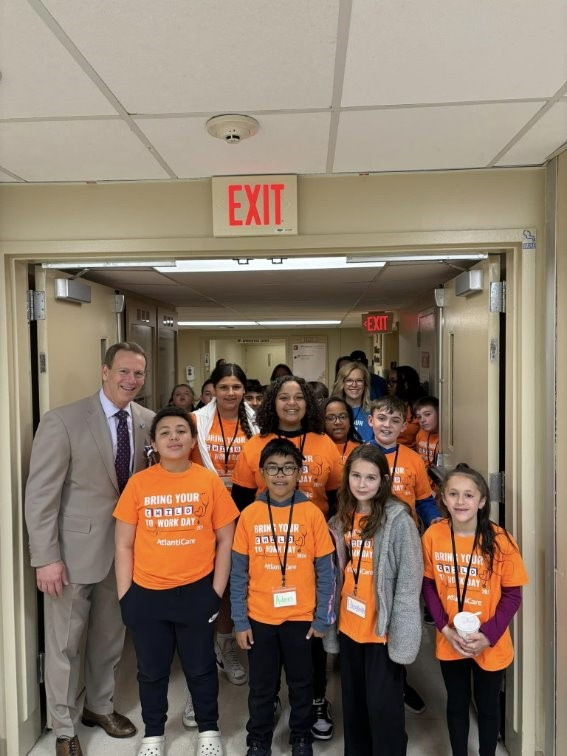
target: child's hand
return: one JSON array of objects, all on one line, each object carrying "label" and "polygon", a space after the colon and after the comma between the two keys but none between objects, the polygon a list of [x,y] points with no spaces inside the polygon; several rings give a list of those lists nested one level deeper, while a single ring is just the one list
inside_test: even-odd
[{"label": "child's hand", "polygon": [[240,648],[244,650],[250,650],[254,642],[253,637],[252,629],[250,627],[249,629],[235,633],[236,640]]},{"label": "child's hand", "polygon": [[461,656],[469,658],[474,656],[475,654],[468,648],[464,639],[460,637],[456,630],[448,625],[446,625],[441,631],[455,651],[461,655]]},{"label": "child's hand", "polygon": [[464,639],[464,643],[473,656],[477,656],[490,646],[490,643],[487,637],[481,632],[476,633],[472,634],[466,639]]},{"label": "child's hand", "polygon": [[306,636],[307,641],[313,637],[319,638],[323,638],[324,637],[326,633],[317,630],[312,626],[311,626]]}]

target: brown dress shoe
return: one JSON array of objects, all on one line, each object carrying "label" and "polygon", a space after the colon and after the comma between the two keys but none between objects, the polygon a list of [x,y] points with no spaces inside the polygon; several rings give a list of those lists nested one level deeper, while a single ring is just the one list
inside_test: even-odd
[{"label": "brown dress shoe", "polygon": [[117,738],[126,738],[131,737],[136,734],[137,730],[133,723],[127,717],[116,712],[109,714],[96,714],[84,708],[81,720],[84,725],[91,727],[98,725],[103,728],[109,736]]},{"label": "brown dress shoe", "polygon": [[56,740],[56,756],[83,756],[81,746],[78,738],[75,734],[72,738],[64,737],[58,737]]}]

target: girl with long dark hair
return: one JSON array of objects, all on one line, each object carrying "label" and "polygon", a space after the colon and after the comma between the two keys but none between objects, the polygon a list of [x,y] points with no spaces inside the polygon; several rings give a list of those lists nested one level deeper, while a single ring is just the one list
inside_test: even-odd
[{"label": "girl with long dark hair", "polygon": [[341,455],[341,460],[343,465],[350,454],[363,441],[355,428],[352,408],[345,400],[339,396],[330,396],[323,405],[323,417],[325,425],[325,432],[333,441],[336,445]]}]

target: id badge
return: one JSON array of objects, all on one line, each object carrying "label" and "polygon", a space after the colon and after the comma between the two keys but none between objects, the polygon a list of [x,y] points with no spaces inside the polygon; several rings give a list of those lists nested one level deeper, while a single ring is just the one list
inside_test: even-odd
[{"label": "id badge", "polygon": [[231,476],[229,475],[221,475],[220,478],[225,487],[230,491],[232,488],[232,483]]},{"label": "id badge", "polygon": [[365,618],[366,614],[366,602],[357,597],[353,595],[347,595],[347,600],[346,607],[347,611],[363,619]]},{"label": "id badge", "polygon": [[273,589],[273,605],[275,609],[297,605],[297,598],[296,589],[293,587],[282,587]]}]

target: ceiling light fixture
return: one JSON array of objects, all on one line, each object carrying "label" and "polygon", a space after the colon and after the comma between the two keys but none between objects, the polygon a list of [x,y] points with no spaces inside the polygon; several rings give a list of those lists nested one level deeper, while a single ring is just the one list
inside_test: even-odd
[{"label": "ceiling light fixture", "polygon": [[84,269],[105,268],[115,269],[126,268],[146,268],[150,267],[155,269],[158,265],[166,271],[170,270],[176,263],[172,260],[165,260],[157,261],[153,260],[121,261],[85,261],[79,260],[77,261],[66,261],[42,263],[42,268],[47,269],[56,269],[58,270],[84,268]]},{"label": "ceiling light fixture", "polygon": [[306,320],[272,321],[187,321],[179,320],[177,326],[201,328],[256,326],[266,327],[285,326],[303,326],[326,325],[338,325],[343,321],[339,320]]},{"label": "ceiling light fixture", "polygon": [[463,261],[478,261],[486,259],[489,255],[486,253],[479,253],[450,252],[446,253],[395,255],[389,255],[385,254],[373,256],[347,256],[347,264],[364,266],[370,263],[381,261],[383,264],[395,262],[437,262],[454,261],[458,260]]},{"label": "ceiling light fixture", "polygon": [[[168,268],[162,270],[160,265],[156,266],[156,271],[171,273],[210,273],[243,272],[278,271],[305,270],[339,269],[352,268],[346,256],[322,257],[284,257],[262,258],[202,259],[178,260],[174,269]],[[382,261],[368,261],[363,263],[358,267],[383,267],[386,263]]]}]

